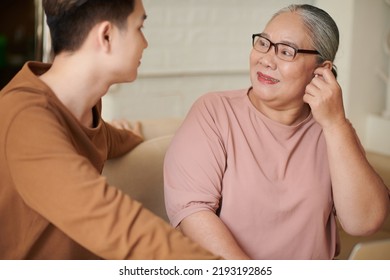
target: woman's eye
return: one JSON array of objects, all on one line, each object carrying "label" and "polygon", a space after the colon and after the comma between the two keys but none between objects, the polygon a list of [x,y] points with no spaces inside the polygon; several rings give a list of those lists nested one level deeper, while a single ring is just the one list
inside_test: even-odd
[{"label": "woman's eye", "polygon": [[279,49],[280,54],[287,57],[290,57],[294,56],[295,50],[293,48],[286,46],[287,47],[283,47]]},{"label": "woman's eye", "polygon": [[269,43],[267,41],[263,40],[259,40],[258,44],[260,45],[258,46],[264,47],[268,47]]}]

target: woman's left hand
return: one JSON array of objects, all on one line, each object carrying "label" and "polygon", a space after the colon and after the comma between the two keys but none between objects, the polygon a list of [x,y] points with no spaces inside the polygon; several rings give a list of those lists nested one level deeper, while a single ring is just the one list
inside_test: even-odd
[{"label": "woman's left hand", "polygon": [[313,116],[315,119],[324,129],[333,126],[331,125],[344,124],[346,121],[345,114],[343,105],[342,92],[341,88],[331,70],[321,66],[314,71],[314,77],[310,83],[306,87],[305,94],[303,98],[304,102],[308,103],[311,108]]}]

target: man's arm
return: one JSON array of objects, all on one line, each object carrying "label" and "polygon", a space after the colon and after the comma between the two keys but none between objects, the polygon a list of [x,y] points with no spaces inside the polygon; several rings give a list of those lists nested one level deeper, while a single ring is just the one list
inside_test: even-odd
[{"label": "man's arm", "polygon": [[144,136],[143,138],[141,125],[138,121],[133,125],[127,121],[123,120],[118,120],[111,123],[104,123],[106,131],[107,138],[109,150],[108,158],[114,158],[125,154],[133,149],[138,145],[144,141]]}]

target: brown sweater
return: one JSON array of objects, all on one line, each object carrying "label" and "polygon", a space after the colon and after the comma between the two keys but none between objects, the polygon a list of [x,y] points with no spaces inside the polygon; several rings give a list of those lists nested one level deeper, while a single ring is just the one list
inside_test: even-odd
[{"label": "brown sweater", "polygon": [[140,138],[128,131],[115,129],[101,119],[100,113],[101,107],[100,103],[93,108],[95,128],[87,128],[81,125],[69,111],[57,98],[50,88],[37,77],[49,69],[50,65],[30,61],[0,93],[0,259],[174,259],[212,259],[217,258],[201,248],[146,209],[139,203],[108,183],[101,173],[105,160],[126,153],[141,142]]}]

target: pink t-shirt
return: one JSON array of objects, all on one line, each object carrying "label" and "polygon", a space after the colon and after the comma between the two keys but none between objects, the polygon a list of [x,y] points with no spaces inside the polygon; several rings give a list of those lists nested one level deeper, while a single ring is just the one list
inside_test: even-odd
[{"label": "pink t-shirt", "polygon": [[173,226],[177,226],[185,217],[199,211],[206,210],[215,212],[227,226],[245,252],[254,259],[332,259],[336,253],[337,234],[330,176],[325,140],[320,126],[311,115],[298,125],[292,126],[283,125],[268,118],[259,112],[250,101],[247,94],[248,89],[234,91],[210,93],[203,96],[194,104],[184,122],[176,134],[166,155],[164,171],[165,183],[165,196],[167,212]]}]

